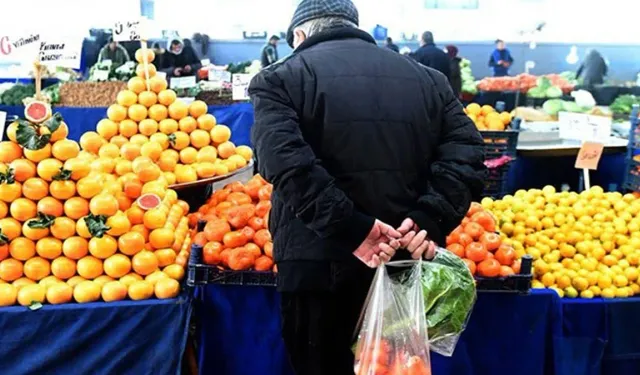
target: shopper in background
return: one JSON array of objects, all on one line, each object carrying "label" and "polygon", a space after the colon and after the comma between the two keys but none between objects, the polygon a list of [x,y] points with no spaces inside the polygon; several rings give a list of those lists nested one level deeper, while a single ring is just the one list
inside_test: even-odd
[{"label": "shopper in background", "polygon": [[607,75],[608,69],[606,61],[598,51],[592,49],[588,51],[586,56],[579,68],[576,74],[578,78],[582,78],[582,84],[585,86],[591,86],[604,83],[604,77]]},{"label": "shopper in background", "polygon": [[252,137],[260,173],[274,185],[269,223],[274,243],[274,256],[278,269],[278,289],[281,293],[282,331],[291,362],[298,375],[334,375],[353,374],[354,359],[351,349],[354,333],[376,266],[391,259],[399,247],[398,257],[418,259],[434,255],[433,241],[444,246],[446,236],[464,217],[472,200],[478,198],[483,188],[484,173],[482,139],[453,93],[445,76],[406,57],[380,48],[369,34],[358,29],[358,12],[350,0],[303,0],[295,11],[286,39],[294,51],[287,59],[272,64],[254,77],[249,88],[255,113]]},{"label": "shopper in background", "polygon": [[274,63],[279,60],[277,48],[278,41],[281,39],[276,35],[272,35],[269,40],[267,44],[262,48],[261,55],[261,64],[263,68],[264,68]]},{"label": "shopper in background", "polygon": [[178,77],[195,75],[198,70],[202,66],[192,46],[185,46],[181,40],[177,39],[172,39],[168,45],[167,51],[164,53],[162,63],[162,71],[166,72],[169,77]]},{"label": "shopper in background", "polygon": [[113,40],[113,38],[109,38],[108,42],[101,50],[98,56],[98,63],[107,60],[111,61],[113,66],[118,67],[130,60],[129,54],[127,52],[125,48],[121,46],[118,42]]},{"label": "shopper in background", "polygon": [[394,44],[392,39],[391,37],[387,37],[386,40],[386,48],[387,48],[396,52],[399,53],[399,47],[395,44]]},{"label": "shopper in background", "polygon": [[451,74],[450,69],[450,60],[446,53],[435,46],[433,32],[427,31],[422,34],[420,44],[420,48],[410,55],[418,62],[425,66],[432,68],[441,72],[449,79]]},{"label": "shopper in background", "polygon": [[454,93],[458,98],[462,88],[462,83],[460,66],[461,58],[457,56],[458,54],[458,47],[451,45],[445,46],[446,52],[450,59],[450,72],[451,70],[450,80],[449,80]]},{"label": "shopper in background", "polygon": [[503,40],[499,39],[495,41],[496,48],[491,54],[489,62],[489,66],[493,68],[495,77],[508,76],[508,71],[514,60],[511,55],[509,50],[507,49]]}]

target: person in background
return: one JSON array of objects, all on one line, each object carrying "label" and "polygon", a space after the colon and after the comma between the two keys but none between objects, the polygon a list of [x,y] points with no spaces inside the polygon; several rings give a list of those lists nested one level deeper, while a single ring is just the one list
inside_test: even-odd
[{"label": "person in background", "polygon": [[202,66],[192,46],[185,46],[181,40],[177,39],[172,39],[169,44],[167,50],[163,55],[162,64],[162,71],[166,72],[168,77],[179,77],[195,75],[198,70]]},{"label": "person in background", "polygon": [[154,42],[151,48],[155,54],[155,58],[153,62],[157,67],[162,67],[163,65],[164,55],[166,51],[165,49],[161,47],[160,43],[156,42]]},{"label": "person in background", "polygon": [[604,77],[607,75],[608,69],[606,61],[598,51],[593,49],[588,51],[584,60],[578,69],[576,74],[577,78],[582,78],[582,84],[585,86],[591,86],[604,83]]},{"label": "person in background", "polygon": [[458,98],[462,88],[462,83],[460,65],[461,59],[458,55],[458,48],[453,45],[447,45],[445,48],[446,52],[450,59],[450,67],[451,75],[449,80],[454,93]]},{"label": "person in background", "polygon": [[450,69],[450,60],[446,53],[435,46],[433,34],[429,31],[425,31],[422,35],[420,43],[420,47],[413,53],[409,55],[415,59],[415,60],[423,65],[437,70],[443,74],[449,79],[451,74]]},{"label": "person in background", "polygon": [[387,48],[394,51],[398,53],[400,52],[399,47],[395,44],[394,44],[392,39],[391,37],[387,37],[386,40],[386,48]]},{"label": "person in background", "polygon": [[514,60],[511,55],[509,50],[507,49],[503,40],[497,39],[495,42],[496,48],[491,54],[489,62],[489,66],[493,68],[495,77],[508,76],[508,71]]},{"label": "person in background", "polygon": [[[445,76],[406,57],[380,48],[370,34],[358,29],[358,12],[351,0],[302,0],[297,7],[287,33],[287,41],[294,50],[292,55],[261,70],[251,81],[248,89],[256,115],[251,133],[259,171],[273,186],[269,226],[273,236],[274,256],[278,269],[278,288],[281,298],[282,333],[291,362],[297,375],[345,375],[354,373],[353,335],[377,265],[390,260],[398,248],[398,258],[433,258],[436,243],[444,245],[447,234],[461,222],[472,201],[481,195],[485,170],[483,159],[483,139],[453,93]],[[448,70],[449,58],[443,53]]]},{"label": "person in background", "polygon": [[261,63],[263,69],[279,60],[277,48],[277,44],[280,39],[277,35],[272,35],[269,39],[268,43],[262,48],[261,55]]},{"label": "person in background", "polygon": [[113,38],[109,38],[108,42],[101,50],[98,56],[98,63],[107,60],[111,61],[113,66],[118,67],[122,65],[128,61],[130,61],[130,57],[125,48],[121,46],[118,42],[114,41]]}]

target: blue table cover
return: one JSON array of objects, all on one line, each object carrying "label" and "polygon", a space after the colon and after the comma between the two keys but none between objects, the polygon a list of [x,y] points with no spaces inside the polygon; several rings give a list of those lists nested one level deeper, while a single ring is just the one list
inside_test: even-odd
[{"label": "blue table cover", "polygon": [[188,323],[191,311],[191,298],[183,296],[169,300],[125,301],[110,303],[90,303],[86,304],[46,305],[35,312],[20,306],[0,308],[0,374],[20,375],[25,374],[71,374],[118,375],[133,374],[137,375],[180,374],[182,355],[186,343]]},{"label": "blue table cover", "polygon": [[[561,300],[552,290],[535,290],[529,295],[480,293],[468,326],[459,342],[453,357],[448,358],[432,354],[433,375],[598,375],[602,374],[631,375],[640,374],[640,345],[635,324],[640,312],[640,297],[621,300]],[[291,375],[280,334],[278,296],[273,288],[209,285],[199,288],[195,302],[200,329],[199,367],[201,374],[237,375],[253,374]]]}]

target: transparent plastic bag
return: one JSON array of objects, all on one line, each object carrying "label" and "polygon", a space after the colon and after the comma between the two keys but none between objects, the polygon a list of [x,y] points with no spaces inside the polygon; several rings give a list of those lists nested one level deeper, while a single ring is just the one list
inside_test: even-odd
[{"label": "transparent plastic bag", "polygon": [[[355,361],[354,370],[357,375],[431,375],[428,338],[421,281],[422,269],[421,262],[407,261],[389,263],[378,268],[369,293],[355,350]],[[389,275],[386,267],[411,267],[406,271]]]}]

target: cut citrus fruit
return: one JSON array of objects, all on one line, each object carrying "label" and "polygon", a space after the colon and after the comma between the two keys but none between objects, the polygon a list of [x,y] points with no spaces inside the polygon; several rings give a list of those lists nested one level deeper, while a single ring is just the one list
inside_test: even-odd
[{"label": "cut citrus fruit", "polygon": [[141,209],[145,210],[149,210],[154,208],[160,205],[161,201],[160,197],[157,195],[152,193],[148,193],[141,196],[136,200],[136,202]]},{"label": "cut citrus fruit", "polygon": [[31,122],[36,124],[41,123],[45,121],[51,117],[51,108],[49,104],[38,100],[34,100],[26,105],[24,112],[25,118]]}]

